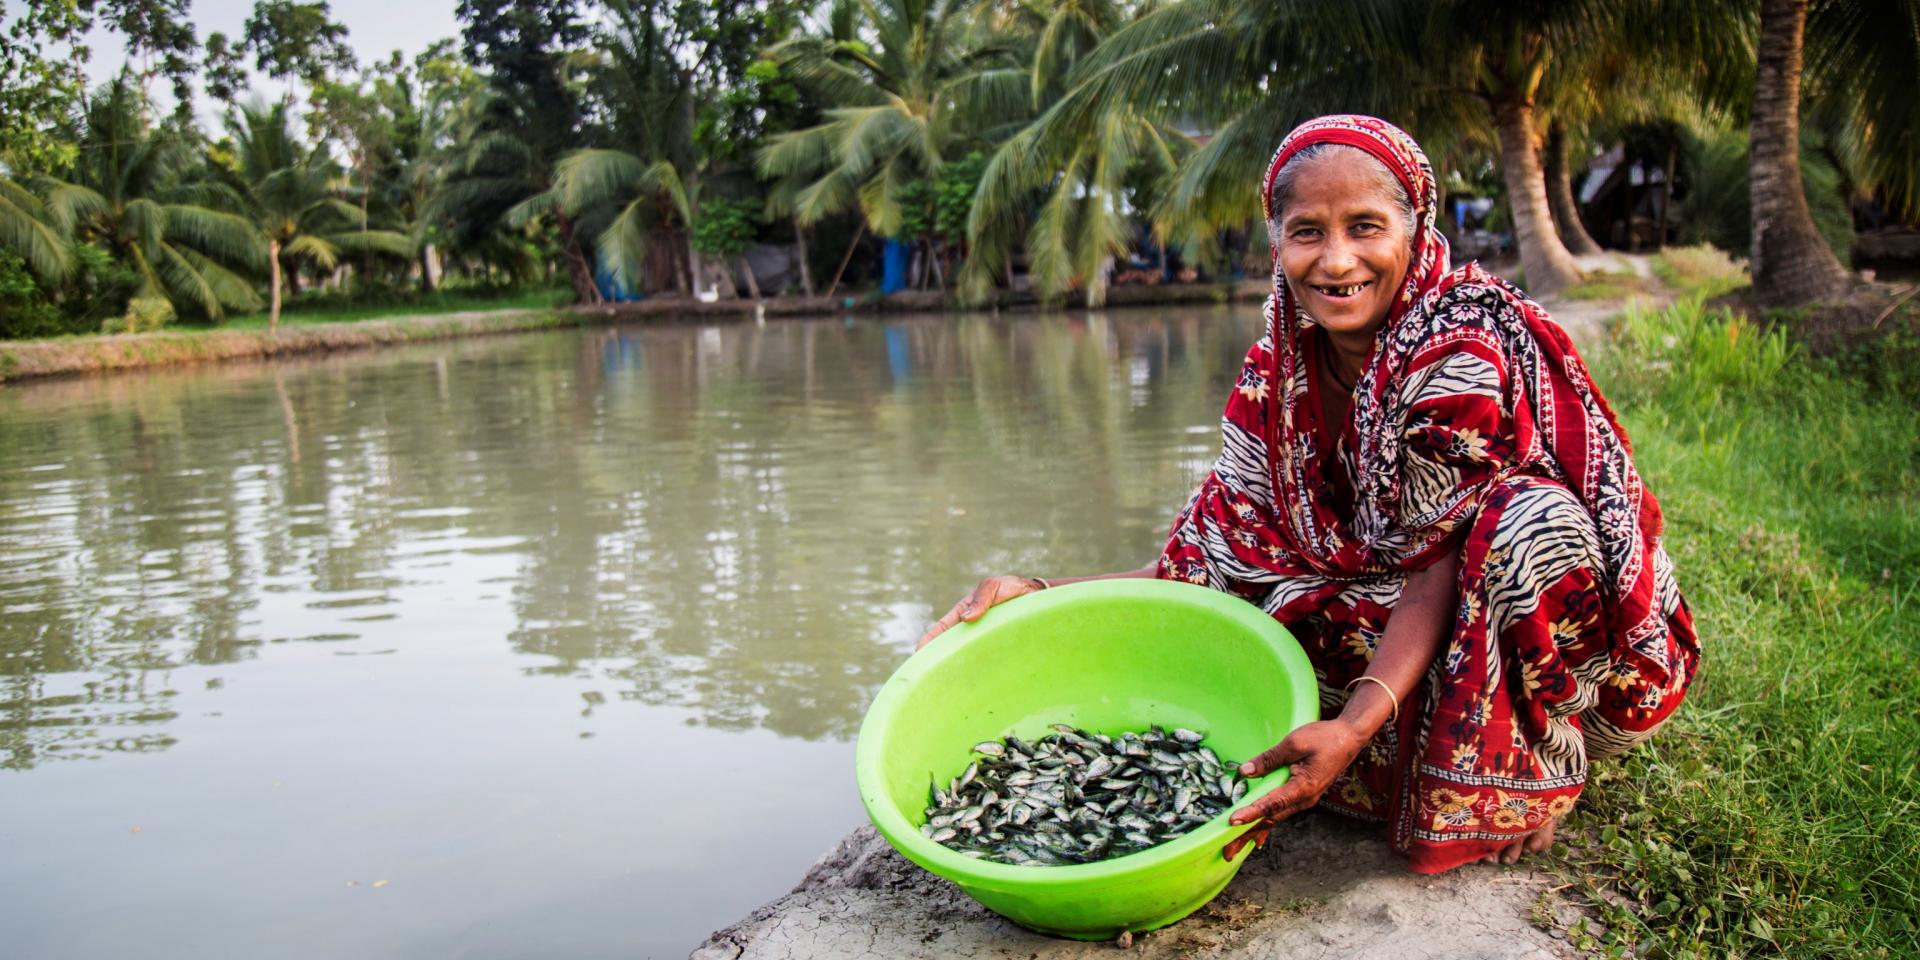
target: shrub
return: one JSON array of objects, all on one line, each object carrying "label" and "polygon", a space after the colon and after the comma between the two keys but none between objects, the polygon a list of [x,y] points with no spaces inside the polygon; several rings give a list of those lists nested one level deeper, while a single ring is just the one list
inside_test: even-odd
[{"label": "shrub", "polygon": [[42,292],[21,258],[6,250],[0,248],[0,338],[30,338],[52,336],[66,332],[60,311]]}]

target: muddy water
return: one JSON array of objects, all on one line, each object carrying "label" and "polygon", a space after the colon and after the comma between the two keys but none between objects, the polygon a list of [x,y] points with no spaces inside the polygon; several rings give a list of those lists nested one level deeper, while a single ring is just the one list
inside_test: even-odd
[{"label": "muddy water", "polygon": [[589,329],[487,339],[276,365],[224,367],[0,388],[0,922],[11,957],[680,957],[710,931],[787,889],[818,853],[863,818],[852,782],[852,741],[867,702],[931,618],[984,572],[1080,573],[1137,566],[1154,554],[1170,517],[1217,450],[1217,415],[1259,318],[1247,307],[1126,313]]}]

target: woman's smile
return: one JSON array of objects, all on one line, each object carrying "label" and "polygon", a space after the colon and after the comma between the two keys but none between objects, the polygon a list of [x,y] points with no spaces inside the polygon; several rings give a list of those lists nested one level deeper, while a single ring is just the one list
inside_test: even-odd
[{"label": "woman's smile", "polygon": [[1323,284],[1310,285],[1329,299],[1336,301],[1350,300],[1375,282],[1370,280],[1362,282],[1339,285]]}]

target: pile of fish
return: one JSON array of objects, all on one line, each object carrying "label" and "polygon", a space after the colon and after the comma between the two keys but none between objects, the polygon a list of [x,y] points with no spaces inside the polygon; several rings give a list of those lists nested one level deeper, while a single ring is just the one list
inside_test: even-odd
[{"label": "pile of fish", "polygon": [[1246,794],[1248,786],[1233,763],[1224,762],[1203,743],[1204,735],[1184,728],[1167,731],[1156,725],[1144,733],[1125,732],[1115,738],[1056,723],[1053,733],[1030,745],[1015,736],[974,745],[978,758],[944,788],[934,781],[922,834],[965,855],[1010,864],[1039,866],[1087,863],[1119,857],[1161,844],[1213,819]]}]

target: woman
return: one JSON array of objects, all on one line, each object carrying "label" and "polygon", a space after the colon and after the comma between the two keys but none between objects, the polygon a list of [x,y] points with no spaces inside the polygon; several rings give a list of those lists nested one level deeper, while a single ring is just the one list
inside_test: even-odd
[{"label": "woman", "polygon": [[[1267,335],[1251,350],[1224,413],[1222,457],[1176,520],[1163,553],[1151,567],[1113,575],[1179,579],[1233,593],[1261,605],[1299,637],[1315,667],[1325,720],[1305,725],[1242,767],[1249,777],[1291,764],[1290,782],[1236,813],[1233,823],[1260,823],[1224,850],[1229,859],[1284,818],[1315,805],[1388,825],[1390,843],[1422,873],[1544,850],[1584,784],[1588,758],[1621,752],[1650,735],[1680,703],[1698,661],[1697,639],[1660,542],[1661,512],[1635,471],[1626,439],[1562,329],[1519,290],[1471,264],[1449,272],[1447,243],[1435,227],[1435,178],[1421,149],[1396,126],[1365,116],[1328,116],[1297,127],[1273,157],[1262,194],[1276,265]],[[1082,578],[993,577],[983,581],[923,636],[921,643],[1011,597]]]}]

